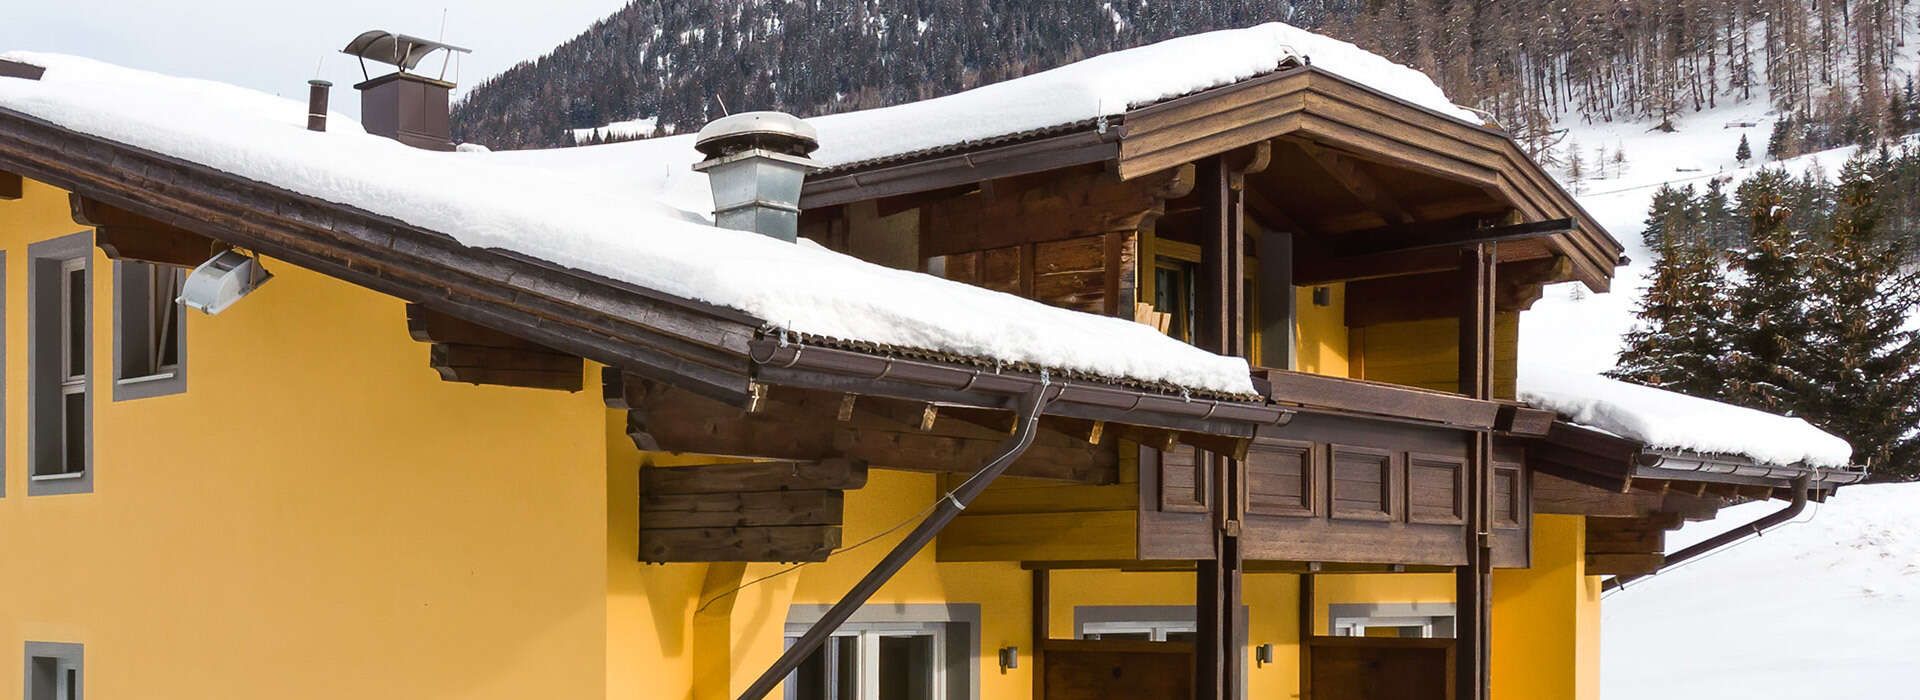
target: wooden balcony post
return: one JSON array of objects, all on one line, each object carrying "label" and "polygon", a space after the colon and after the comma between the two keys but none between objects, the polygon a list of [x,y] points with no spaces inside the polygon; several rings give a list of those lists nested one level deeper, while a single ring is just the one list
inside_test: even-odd
[{"label": "wooden balcony post", "polygon": [[[1244,563],[1239,540],[1241,521],[1241,465],[1226,455],[1212,455],[1205,466],[1213,475],[1210,497],[1213,514],[1213,560],[1196,562],[1196,591],[1195,700],[1225,700],[1236,696],[1244,666],[1240,629],[1242,572]],[[1244,192],[1241,165],[1222,155],[1203,160],[1198,167],[1196,185],[1206,223],[1202,233],[1201,316],[1195,337],[1198,346],[1221,354],[1245,356],[1247,347],[1245,261],[1247,243],[1244,222]]]},{"label": "wooden balcony post", "polygon": [[[1456,569],[1456,608],[1455,699],[1460,700],[1485,700],[1489,697],[1491,577],[1492,548],[1491,491],[1492,432],[1482,429],[1469,434],[1466,522],[1466,564]],[[1461,310],[1459,328],[1459,380],[1461,393],[1482,401],[1492,398],[1493,366],[1492,343],[1496,281],[1497,243],[1479,243],[1462,250],[1460,270],[1465,300]]]}]

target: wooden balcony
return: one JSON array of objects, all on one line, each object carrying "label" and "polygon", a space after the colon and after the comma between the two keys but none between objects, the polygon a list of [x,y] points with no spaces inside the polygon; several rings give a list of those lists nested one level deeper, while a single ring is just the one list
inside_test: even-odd
[{"label": "wooden balcony", "polygon": [[[1261,385],[1275,401],[1298,407],[1299,413],[1287,424],[1261,428],[1238,454],[1225,454],[1192,445],[1121,445],[1120,483],[1103,485],[1047,483],[1016,479],[990,490],[940,537],[937,554],[942,561],[1018,560],[1041,566],[1064,567],[1211,559],[1219,511],[1214,464],[1218,457],[1240,470],[1239,522],[1224,525],[1238,531],[1245,558],[1252,562],[1370,565],[1386,568],[1461,566],[1466,560],[1466,489],[1471,437],[1481,431],[1530,431],[1544,428],[1541,412],[1439,392],[1276,370],[1264,370]],[[1494,565],[1520,568],[1528,563],[1531,504],[1523,451],[1517,443],[1497,446],[1491,468]]]}]

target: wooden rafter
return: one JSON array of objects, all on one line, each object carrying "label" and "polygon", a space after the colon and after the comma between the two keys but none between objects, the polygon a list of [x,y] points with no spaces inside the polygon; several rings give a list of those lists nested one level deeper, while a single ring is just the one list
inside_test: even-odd
[{"label": "wooden rafter", "polygon": [[581,358],[552,350],[522,338],[440,313],[421,304],[407,304],[408,333],[414,340],[431,344],[428,363],[445,381],[476,384],[573,391],[582,390],[584,368]]},{"label": "wooden rafter", "polygon": [[[864,395],[849,405],[842,394],[774,387],[758,411],[748,412],[675,389],[610,373],[604,378],[610,406],[628,410],[628,433],[642,449],[782,460],[856,459],[880,467],[915,471],[969,473],[992,456],[1006,435],[1005,421],[989,428],[985,419],[955,420],[956,415],[976,416],[984,412],[943,406],[928,429],[922,430],[925,404]],[[1118,480],[1119,452],[1113,438],[1093,445],[1061,418],[1049,417],[1042,422],[1052,427],[1041,432],[1023,457],[1012,465],[1008,475],[1087,483],[1113,483]]]},{"label": "wooden rafter", "polygon": [[1293,142],[1336,183],[1390,225],[1412,224],[1416,219],[1397,200],[1389,191],[1361,168],[1359,162],[1325,146],[1305,141]]},{"label": "wooden rafter", "polygon": [[0,200],[17,200],[23,198],[24,186],[24,178],[18,174],[0,171]]},{"label": "wooden rafter", "polygon": [[195,267],[206,261],[223,246],[212,239],[181,228],[122,210],[78,194],[69,194],[71,217],[75,223],[95,228],[95,243],[110,259],[138,261],[184,267]]}]

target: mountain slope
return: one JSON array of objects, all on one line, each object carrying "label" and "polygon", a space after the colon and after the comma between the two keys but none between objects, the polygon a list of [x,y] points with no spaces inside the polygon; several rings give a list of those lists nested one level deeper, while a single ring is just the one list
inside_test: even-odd
[{"label": "mountain slope", "polygon": [[652,117],[665,129],[690,130],[723,113],[777,108],[809,116],[937,96],[1057,66],[1087,56],[1202,31],[1281,21],[1347,40],[1432,75],[1457,102],[1487,111],[1533,146],[1542,145],[1550,124],[1565,113],[1600,121],[1649,117],[1657,121],[1718,106],[1726,95],[1748,100],[1774,84],[1774,104],[1819,121],[1853,120],[1856,129],[1883,122],[1887,98],[1903,87],[1892,71],[1910,23],[1903,20],[1908,0],[1809,3],[1797,0],[1187,0],[1168,2],[1137,0],[637,0],[541,58],[521,64],[474,87],[454,112],[455,137],[497,148],[568,145],[572,130]]}]

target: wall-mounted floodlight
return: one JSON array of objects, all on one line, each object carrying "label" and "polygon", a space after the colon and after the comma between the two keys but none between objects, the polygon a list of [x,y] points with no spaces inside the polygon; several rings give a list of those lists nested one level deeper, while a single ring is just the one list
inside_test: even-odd
[{"label": "wall-mounted floodlight", "polygon": [[272,277],[255,259],[229,248],[194,269],[184,283],[177,301],[185,306],[199,310],[209,315],[216,315],[252,291]]}]

